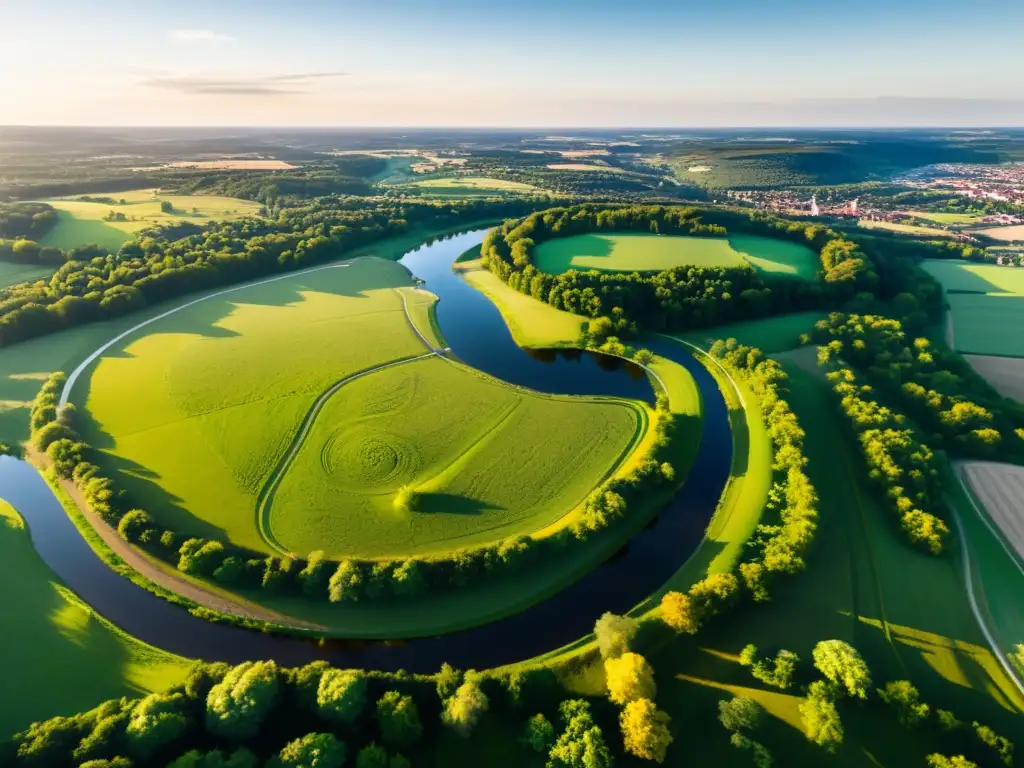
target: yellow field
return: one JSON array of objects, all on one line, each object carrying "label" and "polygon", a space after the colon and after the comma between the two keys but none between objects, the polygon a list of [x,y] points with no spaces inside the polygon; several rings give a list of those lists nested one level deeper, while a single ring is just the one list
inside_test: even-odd
[{"label": "yellow field", "polygon": [[284,170],[297,168],[296,166],[282,160],[270,159],[224,159],[220,160],[186,161],[174,162],[165,167],[204,170]]},{"label": "yellow field", "polygon": [[[79,196],[43,200],[58,211],[59,223],[42,238],[41,244],[66,249],[90,243],[94,243],[115,250],[140,230],[154,225],[185,221],[201,224],[217,220],[228,220],[257,215],[261,207],[259,203],[234,198],[198,195],[185,196],[160,194],[156,188],[118,193],[98,193],[92,197],[111,197],[117,204],[82,201]],[[104,219],[112,212],[125,215],[127,221],[110,221]],[[171,213],[162,212],[161,205],[165,201],[172,205]]]},{"label": "yellow field", "polygon": [[496,178],[460,176],[416,181],[415,186],[425,190],[450,193],[485,192],[491,191],[500,192],[531,192],[537,190],[533,185]]},{"label": "yellow field", "polygon": [[624,169],[612,166],[580,163],[555,163],[546,165],[549,169],[558,170],[585,171],[602,171],[616,173],[625,173]]}]

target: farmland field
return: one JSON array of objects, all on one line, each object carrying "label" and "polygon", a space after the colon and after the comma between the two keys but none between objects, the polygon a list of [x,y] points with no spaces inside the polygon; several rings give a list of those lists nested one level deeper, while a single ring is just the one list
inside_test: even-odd
[{"label": "farmland field", "polygon": [[30,264],[22,264],[0,261],[0,289],[21,283],[46,278],[53,274],[55,268]]},{"label": "farmland field", "polygon": [[[398,557],[469,546],[544,528],[572,510],[621,458],[642,426],[636,410],[628,405],[542,397],[508,387],[456,363],[435,357],[383,370],[348,384],[325,405],[274,497],[270,520],[275,538],[291,551],[324,550],[329,557]],[[393,509],[394,492],[408,484],[421,494],[417,507],[408,513]]]},{"label": "farmland field", "polygon": [[21,516],[0,498],[0,601],[4,631],[0,632],[0,666],[6,691],[18,691],[17,706],[0,707],[0,732],[8,735],[38,720],[88,709],[107,698],[138,695],[161,690],[184,680],[190,661],[142,644],[103,620],[61,583],[36,554]]},{"label": "farmland field", "polygon": [[726,238],[713,238],[624,233],[620,234],[587,234],[549,240],[537,246],[534,253],[534,264],[542,271],[559,274],[572,269],[628,272],[637,271],[661,271],[683,265],[733,267],[749,264],[767,274],[813,278],[818,268],[818,259],[810,249],[800,245],[770,238],[744,235],[733,235]]},{"label": "farmland field", "polygon": [[413,183],[425,194],[436,195],[485,195],[499,193],[526,193],[538,191],[533,185],[512,181],[494,178],[461,176],[422,180]]},{"label": "farmland field", "polygon": [[1018,225],[1014,226],[1006,226],[975,230],[980,234],[986,235],[991,238],[1005,242],[1020,242],[1024,241],[1024,225]]},{"label": "farmland field", "polygon": [[935,237],[950,237],[950,231],[936,227],[932,227],[921,225],[882,221],[874,221],[867,219],[862,219],[858,221],[858,226],[865,229],[881,229],[899,233],[919,235]]},{"label": "farmland field", "polygon": [[980,218],[980,214],[962,213],[950,213],[919,211],[910,211],[911,214],[919,218],[929,220],[941,224],[962,224],[972,222]]},{"label": "farmland field", "polygon": [[964,355],[964,357],[977,372],[994,388],[1003,396],[1015,399],[1020,402],[1024,402],[1024,360],[1010,357],[977,355]]},{"label": "farmland field", "polygon": [[1024,269],[950,260],[926,260],[921,265],[943,285],[951,312],[952,324],[952,339],[949,345],[958,351],[980,355],[993,355],[1015,357],[1024,356],[1024,336],[1005,330],[1017,327],[1024,321]]},{"label": "farmland field", "polygon": [[[79,196],[44,200],[58,211],[58,224],[42,238],[41,244],[66,249],[89,243],[94,243],[115,251],[137,231],[149,227],[183,220],[198,224],[256,215],[261,207],[259,203],[234,198],[198,195],[185,196],[160,194],[158,190],[150,189],[98,195],[116,200],[115,204],[85,201]],[[126,221],[104,221],[111,211],[125,215]],[[168,213],[161,211],[161,202],[171,203],[172,211]]]},{"label": "farmland field", "polygon": [[267,548],[253,522],[255,497],[307,411],[322,392],[346,374],[427,351],[406,320],[401,296],[394,288],[411,283],[406,269],[397,263],[376,259],[360,259],[348,267],[327,268],[214,298],[156,323],[112,349],[96,363],[87,385],[76,389],[72,399],[89,412],[83,430],[90,443],[104,451],[101,463],[117,473],[132,497],[166,525],[199,535],[222,536],[244,547]]}]

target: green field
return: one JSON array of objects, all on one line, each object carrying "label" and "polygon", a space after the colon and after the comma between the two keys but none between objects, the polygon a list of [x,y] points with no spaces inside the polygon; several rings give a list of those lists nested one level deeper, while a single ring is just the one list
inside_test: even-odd
[{"label": "green field", "polygon": [[958,351],[975,354],[1017,357],[1024,356],[1024,338],[1013,330],[1024,322],[1024,269],[988,264],[979,264],[953,260],[925,260],[921,265],[943,285],[951,312],[953,336],[951,346]]},{"label": "green field", "polygon": [[861,219],[858,223],[858,227],[866,229],[880,229],[899,233],[935,237],[949,237],[951,233],[945,229],[920,225],[881,221],[874,221],[866,219]]},{"label": "green field", "polygon": [[459,176],[453,177],[435,178],[412,182],[412,186],[416,187],[424,194],[432,196],[484,196],[509,193],[514,194],[530,193],[540,191],[537,187],[529,184],[496,178],[482,177]]},{"label": "green field", "polygon": [[799,336],[810,331],[815,322],[826,317],[826,313],[814,311],[806,311],[720,325],[710,328],[674,334],[676,338],[685,340],[705,348],[718,339],[736,338],[740,343],[758,348],[768,354],[788,351],[800,345]]},{"label": "green field", "polygon": [[964,224],[973,222],[980,218],[980,214],[960,213],[950,213],[919,211],[910,211],[911,214],[919,218],[929,220],[941,224]]},{"label": "green field", "polygon": [[749,264],[765,274],[813,278],[819,267],[816,255],[807,247],[775,239],[744,235],[733,235],[726,238],[714,238],[626,233],[620,234],[588,234],[548,240],[535,247],[533,260],[538,269],[557,275],[572,269],[583,271],[593,269],[610,272],[661,271],[684,265],[725,267],[734,267]]},{"label": "green field", "polygon": [[[41,244],[66,249],[89,243],[94,243],[115,251],[139,230],[156,225],[184,221],[201,225],[216,220],[227,220],[256,215],[262,206],[258,203],[234,198],[198,195],[187,196],[160,194],[158,190],[150,189],[115,193],[98,193],[93,197],[110,197],[117,201],[116,205],[83,201],[80,196],[43,200],[57,210],[59,219],[57,225],[42,238]],[[112,211],[124,214],[128,221],[107,221],[103,219]],[[169,202],[174,210],[164,214],[160,205],[162,201]]]},{"label": "green field", "polygon": [[29,264],[20,264],[0,261],[0,289],[24,282],[34,281],[46,278],[53,274],[55,268]]},{"label": "green field", "polygon": [[0,706],[0,731],[5,737],[35,721],[88,709],[105,699],[123,696],[137,696],[182,682],[191,661],[157,650],[129,636],[102,619],[59,581],[36,554],[20,515],[4,501],[0,500],[0,596],[3,630],[0,634],[0,664],[9,706]]},{"label": "green field", "polygon": [[[572,510],[623,456],[641,432],[642,420],[634,408],[616,402],[588,403],[575,399],[542,397],[514,389],[453,362],[434,357],[380,371],[346,385],[323,408],[274,497],[270,520],[274,535],[288,550],[300,553],[322,548],[331,557],[398,557],[472,546],[510,535],[526,534],[550,525]],[[398,512],[393,507],[395,490],[408,484],[422,494],[416,511]]]}]

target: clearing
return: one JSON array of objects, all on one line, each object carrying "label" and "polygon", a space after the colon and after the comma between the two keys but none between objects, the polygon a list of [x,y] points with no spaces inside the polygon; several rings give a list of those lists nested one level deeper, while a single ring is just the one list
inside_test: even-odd
[{"label": "clearing", "polygon": [[602,234],[592,233],[548,240],[538,245],[534,252],[534,264],[542,271],[559,274],[571,269],[628,272],[656,272],[687,265],[721,267],[734,267],[749,264],[763,273],[812,279],[819,268],[819,260],[812,250],[802,245],[760,236],[734,235],[724,238],[660,235],[641,233]]},{"label": "clearing", "polygon": [[[634,407],[616,402],[538,396],[503,384],[459,364],[436,356],[382,370],[347,384],[325,405],[274,495],[269,521],[275,538],[290,551],[303,553],[321,548],[330,557],[402,557],[468,547],[512,535],[528,534],[558,521],[577,505],[623,459],[643,430],[644,420]],[[407,484],[422,494],[415,509],[406,513],[393,508],[394,492]]]},{"label": "clearing", "polygon": [[[256,202],[234,198],[202,195],[176,195],[162,194],[156,188],[108,194],[103,193],[42,200],[57,209],[58,223],[39,241],[44,245],[67,249],[86,244],[94,243],[115,251],[138,231],[156,225],[184,221],[201,225],[216,220],[230,220],[258,214],[262,206]],[[164,212],[160,205],[165,202],[171,205],[171,212]],[[124,216],[126,220],[111,220],[111,213],[118,217]],[[95,202],[109,197],[112,202]]]},{"label": "clearing", "polygon": [[978,373],[994,388],[1002,395],[1024,403],[1024,359],[998,356],[970,355],[964,355],[965,358]]},{"label": "clearing", "polygon": [[4,607],[0,652],[5,689],[17,693],[17,698],[6,697],[7,705],[0,707],[0,732],[11,734],[36,721],[87,710],[103,700],[123,696],[141,696],[182,682],[192,661],[159,650],[130,637],[97,615],[56,577],[36,554],[21,516],[8,504],[0,499],[0,602]]},{"label": "clearing", "polygon": [[991,355],[1015,357],[1024,356],[1024,336],[1013,331],[1024,322],[1024,269],[951,260],[925,260],[921,266],[943,285],[951,312],[954,346],[957,351],[979,355]]},{"label": "clearing", "polygon": [[517,194],[541,191],[536,187],[529,184],[496,178],[482,177],[460,176],[422,180],[413,183],[423,194],[438,196],[448,195],[469,196],[484,196],[509,193]]},{"label": "clearing", "polygon": [[25,282],[31,282],[50,277],[54,271],[54,267],[0,261],[0,289]]}]

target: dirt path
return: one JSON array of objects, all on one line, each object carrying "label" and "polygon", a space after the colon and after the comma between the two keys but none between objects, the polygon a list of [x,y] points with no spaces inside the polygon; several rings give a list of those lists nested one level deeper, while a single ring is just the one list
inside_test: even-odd
[{"label": "dirt path", "polygon": [[[108,547],[130,567],[150,581],[169,591],[173,592],[211,610],[244,618],[269,622],[289,627],[320,630],[325,628],[315,624],[298,621],[290,617],[254,605],[237,602],[226,596],[207,589],[196,583],[157,565],[146,555],[128,543],[102,518],[90,509],[81,491],[71,481],[61,479],[60,485],[69,495],[88,522]],[[49,465],[48,457],[30,448],[25,455],[29,462],[41,470]]]}]

